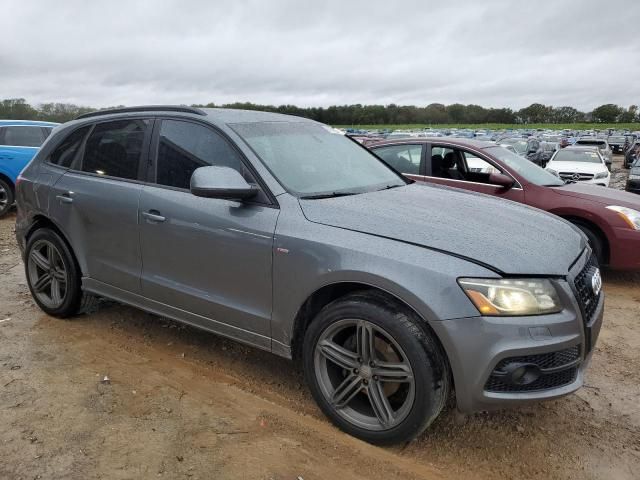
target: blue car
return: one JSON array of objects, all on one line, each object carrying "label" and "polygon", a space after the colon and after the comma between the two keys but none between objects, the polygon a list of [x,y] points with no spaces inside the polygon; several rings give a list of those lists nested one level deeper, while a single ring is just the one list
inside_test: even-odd
[{"label": "blue car", "polygon": [[4,216],[9,210],[14,202],[15,183],[19,174],[34,156],[44,141],[58,123],[20,120],[0,120],[0,217]]}]

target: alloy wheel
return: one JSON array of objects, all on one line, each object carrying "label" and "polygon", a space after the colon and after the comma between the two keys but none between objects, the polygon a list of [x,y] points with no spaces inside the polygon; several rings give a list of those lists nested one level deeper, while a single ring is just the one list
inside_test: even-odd
[{"label": "alloy wheel", "polygon": [[38,240],[34,244],[29,253],[27,261],[29,282],[34,293],[43,304],[50,308],[54,309],[60,307],[63,303],[67,294],[69,281],[67,269],[61,254],[57,247],[52,243],[47,240]]},{"label": "alloy wheel", "polygon": [[5,187],[1,184],[0,185],[0,211],[3,211],[7,206],[9,200],[8,195],[8,193]]},{"label": "alloy wheel", "polygon": [[338,414],[351,423],[359,427],[374,431],[387,430],[401,423],[411,411],[415,397],[415,380],[413,371],[406,355],[400,346],[385,330],[369,321],[358,319],[343,319],[332,324],[320,336],[315,348],[314,357],[315,374],[322,393]]}]

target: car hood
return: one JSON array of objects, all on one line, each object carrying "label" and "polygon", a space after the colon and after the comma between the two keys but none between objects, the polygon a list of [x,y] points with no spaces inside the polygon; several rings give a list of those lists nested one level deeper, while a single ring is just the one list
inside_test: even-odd
[{"label": "car hood", "polygon": [[572,225],[543,211],[510,201],[463,190],[435,185],[414,184],[404,187],[344,197],[299,201],[305,217],[312,222],[356,231],[400,241],[448,253],[488,267],[503,274],[546,275],[566,275],[570,267],[586,245],[584,238]]},{"label": "car hood", "polygon": [[612,205],[623,206],[637,210],[640,210],[640,198],[635,194],[612,188],[603,187],[597,185],[580,183],[578,182],[555,187],[550,187],[556,192],[563,195],[570,196],[599,203],[606,206]]},{"label": "car hood", "polygon": [[607,168],[604,164],[600,163],[577,162],[557,161],[551,161],[545,166],[558,172],[571,172],[592,173],[594,174],[603,171],[607,170]]}]

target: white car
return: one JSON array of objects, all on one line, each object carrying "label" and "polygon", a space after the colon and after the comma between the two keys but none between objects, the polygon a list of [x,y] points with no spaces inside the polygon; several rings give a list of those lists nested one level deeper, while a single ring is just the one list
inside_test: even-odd
[{"label": "white car", "polygon": [[545,169],[558,176],[563,180],[595,184],[603,186],[609,186],[610,179],[611,175],[608,169],[604,158],[596,148],[590,147],[569,147],[556,151]]}]

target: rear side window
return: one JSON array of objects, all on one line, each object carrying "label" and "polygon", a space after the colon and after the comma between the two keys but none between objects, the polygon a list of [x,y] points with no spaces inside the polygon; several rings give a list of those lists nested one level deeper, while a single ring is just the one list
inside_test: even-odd
[{"label": "rear side window", "polygon": [[163,185],[186,189],[190,188],[190,180],[194,170],[203,166],[223,166],[232,168],[237,170],[247,178],[248,173],[244,171],[243,164],[239,155],[220,134],[205,126],[189,122],[170,120],[163,120],[160,132],[157,160],[156,183]]},{"label": "rear side window", "polygon": [[86,126],[75,131],[66,138],[53,152],[50,156],[49,162],[66,168],[70,168],[74,159],[76,156],[84,139],[90,128],[90,126]]},{"label": "rear side window", "polygon": [[394,168],[401,173],[418,175],[420,171],[420,166],[422,150],[422,145],[397,145],[395,146],[382,147],[374,150],[377,155]]},{"label": "rear side window", "polygon": [[87,140],[82,165],[82,171],[126,179],[137,179],[144,144],[145,134],[149,124],[149,120],[137,119],[100,123],[96,125]]},{"label": "rear side window", "polygon": [[43,133],[40,127],[28,126],[8,126],[0,128],[0,144],[8,146],[40,147],[44,141],[46,137]]}]

